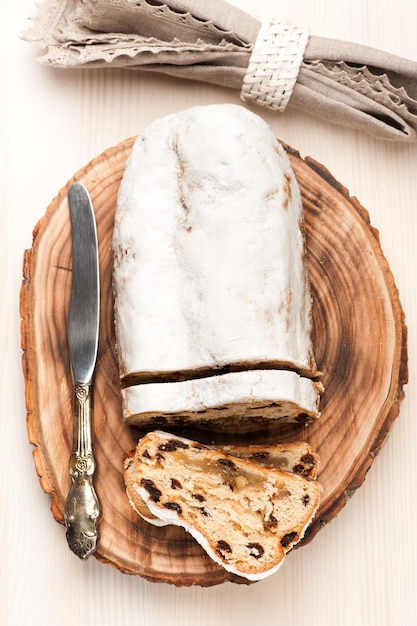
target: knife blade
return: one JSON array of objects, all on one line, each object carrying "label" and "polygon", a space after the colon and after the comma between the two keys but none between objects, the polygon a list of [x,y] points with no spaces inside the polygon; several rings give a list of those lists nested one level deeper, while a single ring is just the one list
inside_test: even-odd
[{"label": "knife blade", "polygon": [[86,559],[96,550],[99,532],[100,505],[94,486],[94,477],[96,465],[92,440],[93,398],[93,381],[98,348],[100,301],[98,249],[96,224],[93,207],[88,191],[82,184],[77,182],[71,185],[68,191],[68,198],[70,213],[72,245],[72,276],[70,301],[67,324],[67,331],[71,370],[73,382],[73,439],[69,465],[71,484],[64,508],[67,541],[71,550],[82,559]]}]

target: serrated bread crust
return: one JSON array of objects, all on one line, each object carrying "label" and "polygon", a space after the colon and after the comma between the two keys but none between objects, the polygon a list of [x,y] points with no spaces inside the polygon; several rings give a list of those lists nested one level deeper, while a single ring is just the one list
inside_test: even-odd
[{"label": "serrated bread crust", "polygon": [[199,542],[213,560],[230,572],[252,580],[259,580],[275,572],[281,565],[287,553],[303,536],[319,505],[321,488],[318,482],[299,475],[263,466],[259,463],[235,457],[184,438],[160,431],[153,431],[140,440],[135,451],[134,461],[127,459],[125,467],[128,472],[134,462],[135,474],[134,481],[128,488],[135,489],[155,517],[162,522],[182,526]]}]

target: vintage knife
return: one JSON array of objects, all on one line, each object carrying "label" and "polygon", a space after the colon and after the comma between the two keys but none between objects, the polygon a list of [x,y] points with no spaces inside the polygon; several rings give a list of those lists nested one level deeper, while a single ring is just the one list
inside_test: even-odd
[{"label": "vintage knife", "polygon": [[93,382],[98,346],[99,316],[100,296],[97,233],[93,208],[87,189],[80,183],[73,183],[68,192],[72,234],[72,278],[71,293],[67,327],[70,359],[74,388],[74,403],[73,444],[69,464],[69,471],[71,478],[71,486],[66,500],[64,513],[66,526],[66,535],[69,547],[80,558],[85,559],[95,551],[97,544],[100,506],[93,484],[96,461],[93,453],[92,436],[93,394]]}]

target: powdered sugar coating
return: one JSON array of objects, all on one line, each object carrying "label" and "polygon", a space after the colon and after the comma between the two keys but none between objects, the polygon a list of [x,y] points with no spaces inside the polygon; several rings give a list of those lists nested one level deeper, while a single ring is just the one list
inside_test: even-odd
[{"label": "powdered sugar coating", "polygon": [[157,121],[145,130],[134,145],[119,191],[113,241],[116,334],[121,375],[145,375],[230,366],[237,363],[285,363],[309,375],[316,373],[311,341],[311,301],[304,258],[303,213],[300,193],[286,154],[262,119],[241,107],[229,104],[193,108]]}]

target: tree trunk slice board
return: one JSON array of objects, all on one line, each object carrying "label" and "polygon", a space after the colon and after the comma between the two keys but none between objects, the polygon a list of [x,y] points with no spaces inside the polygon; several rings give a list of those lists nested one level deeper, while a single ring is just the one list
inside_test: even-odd
[{"label": "tree trunk slice board", "polygon": [[[126,497],[122,471],[124,454],[135,446],[140,435],[138,431],[124,425],[122,419],[117,359],[114,346],[111,243],[115,205],[120,181],[135,138],[130,138],[100,155],[78,172],[60,191],[34,229],[32,248],[25,252],[21,293],[21,328],[28,436],[34,447],[34,461],[42,489],[51,496],[51,511],[56,521],[63,523],[64,502],[70,485],[68,462],[72,441],[72,388],[66,332],[71,279],[71,234],[67,194],[70,183],[80,181],[88,188],[94,205],[98,229],[101,281],[101,311],[98,360],[95,381],[93,437],[97,463],[96,488],[102,507],[99,544],[95,556],[125,573],[139,575],[151,581],[166,581],[178,586],[211,586],[227,581],[246,583],[244,579],[231,575],[209,559],[202,549],[183,529],[174,527],[157,528],[142,521],[131,508]],[[377,231],[370,225],[368,213],[322,165],[285,147],[300,187],[305,211],[308,260],[313,296],[313,336],[318,367],[323,373],[324,392],[321,403],[322,418],[307,427],[264,426],[263,431],[244,434],[180,431],[182,435],[196,437],[203,443],[238,442],[264,443],[282,441],[306,440],[319,452],[321,460],[319,478],[323,488],[321,507],[300,546],[312,540],[321,527],[332,520],[363,481],[398,414],[407,377],[407,336],[403,313],[392,274],[381,249]]]}]

